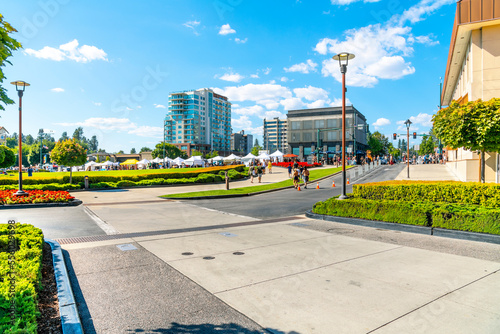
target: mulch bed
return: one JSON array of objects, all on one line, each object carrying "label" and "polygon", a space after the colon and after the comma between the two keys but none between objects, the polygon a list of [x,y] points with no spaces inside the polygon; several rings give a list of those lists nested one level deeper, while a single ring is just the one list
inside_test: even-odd
[{"label": "mulch bed", "polygon": [[43,288],[38,292],[38,306],[41,314],[38,320],[38,333],[57,334],[63,334],[59,312],[58,294],[52,259],[52,253],[50,245],[44,243],[42,265],[42,284]]}]

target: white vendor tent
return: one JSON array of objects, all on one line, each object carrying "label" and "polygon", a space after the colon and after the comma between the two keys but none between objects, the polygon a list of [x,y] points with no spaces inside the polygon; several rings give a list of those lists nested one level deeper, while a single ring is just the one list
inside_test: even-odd
[{"label": "white vendor tent", "polygon": [[217,156],[209,159],[210,162],[215,161],[221,161],[225,159],[221,156]]},{"label": "white vendor tent", "polygon": [[227,157],[223,158],[224,161],[230,161],[239,160],[240,158],[241,157],[234,155],[236,154],[232,154]]},{"label": "white vendor tent", "polygon": [[284,154],[278,150],[276,151],[269,156],[275,160],[277,157],[278,161],[282,162],[283,160],[283,158]]},{"label": "white vendor tent", "polygon": [[262,161],[271,159],[270,158],[270,156],[266,153],[264,152],[260,154],[257,158],[258,159],[260,159]]},{"label": "white vendor tent", "polygon": [[108,160],[108,161],[105,162],[100,165],[104,166],[113,166],[114,164],[114,163]]},{"label": "white vendor tent", "polygon": [[150,161],[146,159],[144,159],[138,162],[137,163],[137,164],[146,165],[150,163]]},{"label": "white vendor tent", "polygon": [[188,166],[203,166],[203,160],[201,156],[192,156],[191,158],[184,160],[184,164]]},{"label": "white vendor tent", "polygon": [[85,165],[85,171],[90,170],[88,171],[92,171],[96,169],[94,168],[100,165],[94,161],[92,161],[86,164]]},{"label": "white vendor tent", "polygon": [[250,153],[245,156],[241,158],[241,160],[245,165],[249,166],[257,157],[251,153]]},{"label": "white vendor tent", "polygon": [[[152,162],[157,163],[162,163],[163,161],[164,160],[159,157],[156,157],[156,158],[152,160]],[[165,157],[165,161],[167,161],[167,159],[169,158]]]},{"label": "white vendor tent", "polygon": [[180,157],[178,157],[174,159],[173,158],[172,162],[175,166],[176,165],[180,166],[185,160]]}]

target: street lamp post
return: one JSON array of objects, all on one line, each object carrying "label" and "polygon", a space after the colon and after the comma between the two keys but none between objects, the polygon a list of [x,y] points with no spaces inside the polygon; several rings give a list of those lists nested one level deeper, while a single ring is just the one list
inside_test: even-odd
[{"label": "street lamp post", "polygon": [[407,129],[407,175],[408,179],[410,178],[409,165],[410,167],[409,145],[409,131],[410,125],[413,123],[408,119],[403,123],[406,125]]},{"label": "street lamp post", "polygon": [[346,142],[345,138],[346,134],[346,124],[345,126],[346,115],[345,106],[346,102],[345,95],[346,91],[345,82],[345,76],[347,69],[348,61],[354,58],[356,56],[349,53],[343,52],[331,57],[335,60],[339,61],[340,70],[342,74],[342,193],[339,198],[341,200],[348,198],[346,194],[346,173],[345,169],[346,153]]},{"label": "street lamp post", "polygon": [[30,86],[31,85],[23,81],[15,81],[10,83],[15,85],[18,93],[19,99],[19,125],[18,144],[19,154],[18,152],[19,168],[19,184],[18,191],[13,195],[20,196],[24,196],[29,195],[22,190],[22,99],[24,91],[26,86]]}]

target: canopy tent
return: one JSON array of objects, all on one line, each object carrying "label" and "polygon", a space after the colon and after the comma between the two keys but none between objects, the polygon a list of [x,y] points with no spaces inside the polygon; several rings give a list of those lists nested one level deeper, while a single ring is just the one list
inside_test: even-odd
[{"label": "canopy tent", "polygon": [[121,165],[134,165],[138,163],[138,160],[134,159],[127,159],[127,160],[121,163]]},{"label": "canopy tent", "polygon": [[221,156],[215,156],[217,157],[210,158],[209,161],[221,161],[225,159]]},{"label": "canopy tent", "polygon": [[272,158],[274,158],[281,162],[283,161],[284,154],[278,150],[276,151],[269,156]]},{"label": "canopy tent", "polygon": [[257,157],[251,153],[250,153],[245,156],[241,158],[241,161],[247,166],[249,166]]},{"label": "canopy tent", "polygon": [[104,166],[113,166],[114,164],[114,163],[108,160],[108,161],[105,162],[100,165]]},{"label": "canopy tent", "polygon": [[[163,161],[164,160],[159,157],[156,157],[156,158],[152,160],[152,162],[157,163],[162,163]],[[165,157],[165,161],[167,161],[167,159],[169,158]]]},{"label": "canopy tent", "polygon": [[241,157],[234,155],[236,154],[232,154],[227,157],[223,158],[224,161],[230,161],[239,160],[240,158]]},{"label": "canopy tent", "polygon": [[150,163],[150,161],[146,159],[144,159],[138,162],[137,163],[137,164],[146,165]]},{"label": "canopy tent", "polygon": [[269,160],[270,158],[270,157],[267,153],[263,152],[256,158],[259,159],[262,161],[263,160]]},{"label": "canopy tent", "polygon": [[176,157],[178,158],[173,159],[171,162],[175,165],[181,165],[185,160],[180,157]]},{"label": "canopy tent", "polygon": [[192,156],[191,158],[184,160],[185,165],[192,166],[202,166],[203,164],[203,158],[202,160],[201,156]]}]

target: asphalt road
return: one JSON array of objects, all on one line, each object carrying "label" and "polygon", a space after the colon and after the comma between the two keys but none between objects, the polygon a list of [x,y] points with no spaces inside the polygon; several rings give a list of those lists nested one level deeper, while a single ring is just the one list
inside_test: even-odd
[{"label": "asphalt road", "polygon": [[[307,189],[301,188],[301,192],[294,189],[288,189],[264,194],[247,197],[241,197],[216,200],[212,199],[208,200],[202,200],[188,201],[192,204],[203,207],[246,216],[263,219],[296,215],[300,215],[311,209],[316,202],[325,200],[341,193],[341,175],[336,176],[319,182],[320,189],[316,189],[316,182],[309,185]],[[375,182],[393,180],[401,171],[404,167],[403,164],[390,166],[382,166],[379,168],[353,182],[347,187],[346,192],[348,193],[352,192],[352,184],[358,183]],[[336,187],[332,189],[332,180],[335,181]]]}]

